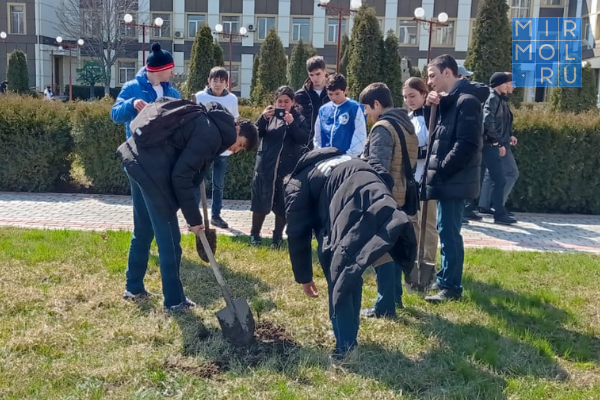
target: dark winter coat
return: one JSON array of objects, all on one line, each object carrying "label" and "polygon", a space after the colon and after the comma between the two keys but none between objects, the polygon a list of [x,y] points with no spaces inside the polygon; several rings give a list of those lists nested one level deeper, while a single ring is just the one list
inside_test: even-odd
[{"label": "dark winter coat", "polygon": [[[479,196],[480,189],[481,157],[483,127],[482,114],[482,106],[489,94],[489,87],[476,83],[472,83],[465,79],[460,79],[452,91],[447,95],[442,97],[437,108],[436,123],[433,135],[435,139],[431,144],[431,154],[427,170],[427,199],[473,199]],[[425,120],[429,120],[429,113],[430,109],[426,106],[425,115]]]},{"label": "dark winter coat", "polygon": [[[345,155],[335,148],[325,148],[311,151],[301,158],[285,187],[286,216],[290,258],[296,283],[310,283],[313,278],[311,242],[313,229],[318,242],[318,258],[323,269],[332,287],[332,300],[334,305],[341,301],[354,286],[366,268],[388,252],[407,274],[413,267],[416,254],[416,237],[411,222],[392,197],[391,190],[394,182],[388,172],[372,160],[365,161]],[[336,161],[340,163],[327,172],[326,163]]]},{"label": "dark winter coat", "polygon": [[142,189],[152,200],[154,205],[162,214],[165,219],[172,218],[180,207],[188,225],[192,226],[203,224],[198,205],[198,200],[194,193],[204,176],[206,169],[218,155],[235,143],[237,135],[233,116],[215,102],[206,104],[209,113],[199,113],[198,117],[188,122],[178,129],[161,145],[143,147],[136,144],[135,137],[131,137],[118,148],[117,152],[121,158],[128,174],[140,185]]},{"label": "dark winter coat", "polygon": [[288,126],[283,120],[273,117],[269,120],[261,116],[256,123],[260,139],[260,143],[257,153],[252,186],[252,194],[251,211],[267,215],[272,210],[277,216],[285,216],[283,185],[283,178],[292,172],[302,154],[302,149],[308,139],[309,129],[303,116],[294,109],[290,110],[295,120]]},{"label": "dark winter coat", "polygon": [[307,122],[307,126],[309,127],[309,135],[307,144],[309,150],[313,150],[314,146],[313,140],[315,132],[315,123],[317,119],[319,110],[322,105],[330,101],[326,90],[324,88],[320,95],[313,90],[313,86],[309,77],[305,82],[302,88],[295,93],[295,102],[301,107],[302,113]]},{"label": "dark winter coat", "polygon": [[484,129],[483,140],[486,145],[498,143],[502,145],[508,145],[510,140],[511,120],[510,110],[507,103],[500,94],[493,89],[490,89],[490,94],[484,106],[483,113]]}]

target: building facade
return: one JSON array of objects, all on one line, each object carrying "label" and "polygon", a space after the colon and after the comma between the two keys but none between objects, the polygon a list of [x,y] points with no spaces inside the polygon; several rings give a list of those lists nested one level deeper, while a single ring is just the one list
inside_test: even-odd
[{"label": "building facade", "polygon": [[[244,97],[249,97],[253,59],[270,28],[275,27],[289,55],[295,43],[302,39],[304,43],[311,43],[324,58],[330,68],[335,69],[337,49],[338,15],[331,15],[314,0],[138,0],[136,10],[130,10],[136,21],[154,21],[158,16],[164,21],[161,28],[148,29],[145,39],[146,52],[152,42],[157,41],[166,49],[172,51],[176,66],[175,73],[185,76],[189,68],[189,59],[196,31],[201,24],[206,24],[214,30],[217,24],[222,24],[224,32],[238,32],[243,25],[247,30],[247,37],[231,42],[233,91]],[[0,41],[0,78],[5,76],[7,57],[16,49],[24,51],[27,57],[31,86],[39,90],[52,82],[61,89],[68,83],[69,63],[73,75],[86,58],[84,45],[80,52],[77,48],[71,53],[58,47],[55,38],[63,35],[58,20],[59,0],[0,0],[0,31],[7,32],[7,38]],[[442,12],[448,13],[448,26],[435,29],[431,39],[431,57],[446,53],[452,54],[460,63],[464,61],[471,41],[473,26],[480,0],[362,0],[375,9],[383,32],[392,31],[399,39],[402,53],[421,69],[426,63],[429,38],[428,28],[413,21],[414,9],[424,7],[427,18],[434,18]],[[552,17],[575,16],[582,17],[585,35],[583,55],[595,69],[600,69],[600,57],[595,48],[597,34],[600,24],[597,20],[599,0],[508,0],[510,11],[508,17]],[[133,77],[142,64],[142,35],[139,34],[136,42],[120,55],[111,72],[111,87],[118,87]],[[526,94],[526,101],[544,101],[548,95],[544,89],[531,88]],[[353,16],[343,18],[342,33],[351,33]],[[229,66],[229,41],[223,38],[222,43],[226,65]],[[329,4],[350,8],[350,0],[331,0]],[[94,29],[82,26],[82,31]],[[66,41],[79,38],[65,37]]]}]

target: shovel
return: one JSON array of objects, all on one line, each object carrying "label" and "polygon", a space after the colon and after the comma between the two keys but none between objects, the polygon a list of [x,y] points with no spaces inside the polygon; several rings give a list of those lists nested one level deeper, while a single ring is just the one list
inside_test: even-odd
[{"label": "shovel", "polygon": [[223,337],[236,346],[246,346],[253,342],[255,329],[255,322],[246,299],[240,298],[233,300],[219,269],[208,241],[205,232],[201,230],[198,235],[205,252],[209,259],[212,268],[226,303],[226,307],[216,313],[219,322],[222,329]]},{"label": "shovel", "polygon": [[[202,201],[204,222],[205,228],[205,234],[207,238],[210,248],[213,254],[215,254],[217,249],[217,237],[215,229],[210,229],[210,222],[208,218],[207,200],[206,195],[205,181],[203,180],[200,187]],[[196,237],[196,246],[197,252],[200,258],[205,262],[209,263],[209,258],[202,245],[200,241],[199,237]]]},{"label": "shovel", "polygon": [[437,107],[434,103],[431,107],[429,123],[428,129],[429,129],[428,147],[422,184],[422,198],[424,199],[421,210],[420,230],[417,263],[416,289],[419,291],[424,292],[429,288],[434,278],[435,270],[435,263],[424,262],[424,253],[426,230],[428,207],[428,202],[425,198],[425,194],[427,179],[427,168],[429,164],[430,156],[431,142],[433,139],[433,131],[435,127],[435,122]]}]

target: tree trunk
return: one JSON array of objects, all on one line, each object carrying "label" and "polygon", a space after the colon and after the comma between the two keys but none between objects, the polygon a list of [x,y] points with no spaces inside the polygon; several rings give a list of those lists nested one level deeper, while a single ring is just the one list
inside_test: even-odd
[{"label": "tree trunk", "polygon": [[90,85],[90,90],[89,99],[91,100],[95,100],[94,85]]}]

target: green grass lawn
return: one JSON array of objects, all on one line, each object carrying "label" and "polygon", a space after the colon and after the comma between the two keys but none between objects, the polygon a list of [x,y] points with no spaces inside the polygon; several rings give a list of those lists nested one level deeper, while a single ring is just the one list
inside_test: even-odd
[{"label": "green grass lawn", "polygon": [[[162,295],[138,304],[121,300],[130,233],[124,232],[88,232],[0,229],[0,399],[401,399],[600,399],[600,256],[483,250],[466,251],[464,301],[435,306],[426,304],[418,294],[404,294],[405,307],[398,320],[361,320],[360,345],[355,364],[332,365],[327,358],[333,346],[327,309],[325,280],[316,264],[317,282],[321,295],[317,300],[306,297],[293,279],[286,251],[247,247],[246,238],[220,237],[217,257],[234,294],[248,298],[260,329],[257,345],[245,350],[231,348],[221,337],[215,313],[225,305],[211,270],[195,254],[193,236],[185,235],[182,279],[188,296],[200,305],[190,313],[171,316],[162,312]],[[146,280],[149,291],[162,293],[155,248]],[[372,268],[365,275],[363,306],[371,306],[377,292]]]}]

